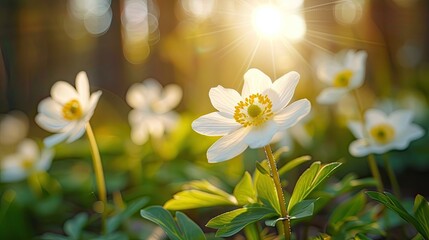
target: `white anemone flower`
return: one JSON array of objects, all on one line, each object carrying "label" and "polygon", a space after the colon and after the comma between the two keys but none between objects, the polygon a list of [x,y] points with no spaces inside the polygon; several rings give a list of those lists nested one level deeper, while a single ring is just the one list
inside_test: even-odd
[{"label": "white anemone flower", "polygon": [[210,89],[209,96],[212,104],[218,111],[204,115],[197,119],[192,124],[193,130],[201,134],[209,136],[223,136],[208,149],[207,154],[208,162],[213,163],[228,160],[242,153],[247,147],[254,148],[259,148],[270,144],[274,135],[279,131],[283,131],[293,126],[310,112],[311,106],[310,102],[306,99],[302,99],[289,104],[299,80],[300,76],[297,72],[289,72],[274,82],[265,74],[257,69],[249,69],[244,76],[244,84],[241,95],[234,89],[229,89],[218,86]]},{"label": "white anemone flower", "polygon": [[363,85],[365,74],[365,65],[367,54],[365,51],[361,51],[347,50],[347,51],[339,53],[333,57],[324,59],[318,64],[317,73],[318,78],[329,86],[321,92],[317,98],[317,102],[321,104],[332,104],[339,101],[340,98],[350,91]]},{"label": "white anemone flower", "polygon": [[14,145],[23,140],[27,136],[29,125],[27,117],[23,112],[17,111],[12,111],[5,115],[0,115],[0,149],[3,144],[5,146]]},{"label": "white anemone flower", "polygon": [[59,81],[54,84],[51,89],[51,96],[43,100],[39,103],[36,119],[37,124],[46,130],[57,134],[54,134],[44,139],[44,142],[47,147],[51,147],[63,141],[70,143],[80,138],[85,132],[85,125],[88,123],[94,112],[95,108],[102,93],[100,90],[92,94],[90,92],[88,79],[86,73],[82,71],[77,74],[76,81],[76,89],[68,83],[63,81]]},{"label": "white anemone flower", "polygon": [[126,96],[127,103],[133,108],[130,112],[128,117],[131,128],[131,139],[135,144],[140,145],[144,144],[148,140],[149,135],[155,138],[160,138],[167,132],[172,130],[177,124],[179,117],[177,113],[171,110],[174,108],[180,103],[182,96],[182,90],[177,84],[170,84],[164,87],[157,81],[153,79],[147,79],[141,83],[134,83],[129,89]]},{"label": "white anemone flower", "polygon": [[424,130],[419,126],[412,123],[413,115],[411,110],[397,110],[388,115],[381,111],[376,109],[371,109],[365,112],[365,124],[353,121],[348,124],[349,129],[357,139],[350,144],[349,149],[350,154],[356,157],[360,157],[368,155],[372,153],[377,154],[381,154],[391,150],[404,150],[409,146],[410,142],[424,136]]},{"label": "white anemone flower", "polygon": [[10,182],[19,181],[34,173],[46,171],[49,167],[51,163],[53,156],[53,150],[44,148],[41,153],[38,146],[34,140],[29,139],[25,139],[18,145],[16,153],[11,154],[7,155],[2,159],[1,163],[0,182]]}]

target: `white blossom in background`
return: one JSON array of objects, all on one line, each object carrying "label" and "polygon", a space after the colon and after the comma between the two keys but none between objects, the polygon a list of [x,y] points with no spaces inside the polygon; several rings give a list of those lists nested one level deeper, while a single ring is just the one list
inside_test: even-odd
[{"label": "white blossom in background", "polygon": [[50,167],[52,159],[54,155],[52,149],[44,149],[40,152],[39,148],[35,141],[30,139],[24,139],[18,146],[16,152],[8,155],[4,156],[0,163],[1,168],[0,175],[0,182],[10,182],[19,181],[24,179],[30,175],[34,173],[46,171]]},{"label": "white blossom in background", "polygon": [[305,126],[305,123],[309,121],[309,116],[312,114],[309,114],[305,117],[299,122],[290,128],[284,131],[277,132],[274,136],[272,141],[273,143],[277,143],[278,146],[284,147],[288,147],[288,152],[292,152],[295,147],[295,142],[296,142],[301,146],[305,148],[307,148],[311,146],[312,142],[312,137],[310,133],[308,131]]},{"label": "white blossom in background", "polygon": [[93,114],[99,99],[102,93],[100,90],[92,94],[90,92],[88,79],[86,73],[82,71],[77,74],[76,81],[76,89],[68,83],[63,81],[59,81],[54,84],[51,89],[51,96],[41,101],[38,107],[38,113],[35,119],[38,125],[48,131],[56,133],[44,139],[44,142],[47,147],[51,147],[61,142],[65,141],[68,143],[72,142],[80,138],[85,132],[85,126],[89,121]]},{"label": "white blossom in background", "polygon": [[395,149],[398,150],[404,150],[409,146],[410,142],[424,136],[424,130],[419,126],[412,123],[413,115],[410,110],[397,110],[388,115],[381,111],[376,109],[370,109],[365,112],[365,123],[363,124],[359,122],[353,121],[348,124],[349,129],[357,139],[350,144],[349,149],[350,154],[356,157],[361,157],[372,153],[377,154],[381,154]]},{"label": "white blossom in background", "polygon": [[12,111],[7,114],[0,116],[0,146],[12,145],[16,144],[21,141],[27,136],[29,127],[27,116],[23,113],[19,111]]},{"label": "white blossom in background", "polygon": [[160,83],[153,79],[148,79],[140,83],[134,83],[129,89],[126,96],[127,103],[133,108],[130,112],[128,117],[131,128],[131,139],[135,144],[140,145],[145,144],[149,137],[160,138],[167,132],[172,130],[177,124],[179,117],[177,113],[172,110],[180,103],[182,96],[182,90],[177,84],[169,84],[163,88]]},{"label": "white blossom in background", "polygon": [[339,53],[332,57],[320,59],[321,62],[317,63],[317,77],[323,82],[329,86],[322,91],[317,98],[317,102],[321,104],[332,104],[338,102],[340,98],[352,90],[358,88],[363,85],[365,74],[365,66],[367,55],[368,54],[364,51],[347,50]]},{"label": "white blossom in background", "polygon": [[265,74],[257,69],[249,69],[244,76],[244,84],[241,95],[234,89],[229,89],[218,86],[210,90],[209,95],[212,104],[219,112],[214,112],[204,115],[197,119],[192,124],[193,130],[201,134],[209,136],[223,136],[208,149],[207,156],[209,162],[212,163],[228,160],[242,153],[247,147],[254,148],[258,148],[263,147],[271,143],[273,137],[277,132],[286,130],[294,125],[298,122],[310,112],[311,106],[310,102],[306,99],[302,99],[289,104],[292,98],[300,77],[297,72],[289,72],[274,82]]}]

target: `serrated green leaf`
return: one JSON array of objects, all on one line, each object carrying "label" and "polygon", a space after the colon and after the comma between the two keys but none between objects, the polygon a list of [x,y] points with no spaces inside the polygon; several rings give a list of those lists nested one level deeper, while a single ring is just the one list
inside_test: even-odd
[{"label": "serrated green leaf", "polygon": [[314,203],[319,199],[310,199],[306,200],[303,200],[295,205],[290,211],[289,213],[290,217],[291,220],[303,218],[314,215],[313,214],[314,208]]},{"label": "serrated green leaf", "polygon": [[366,192],[366,194],[371,198],[381,203],[398,214],[399,216],[409,223],[413,225],[420,234],[427,239],[429,239],[429,235],[426,233],[425,229],[416,218],[406,211],[406,210],[395,196],[387,192],[382,193],[371,191]]},{"label": "serrated green leaf", "polygon": [[73,218],[65,222],[64,227],[64,232],[72,239],[78,240],[80,237],[83,229],[86,224],[87,224],[88,220],[88,215],[85,213],[79,213]]},{"label": "serrated green leaf", "polygon": [[278,215],[273,209],[256,205],[250,205],[245,207],[228,212],[220,215],[212,219],[208,222],[206,226],[213,228],[218,229],[216,236],[221,237],[228,237],[234,235],[248,225],[255,222],[265,219],[273,217]]},{"label": "serrated green leaf", "polygon": [[176,217],[178,225],[180,229],[183,234],[184,239],[191,240],[204,240],[206,239],[204,234],[200,227],[196,224],[184,214],[180,212],[176,212]]},{"label": "serrated green leaf", "polygon": [[175,194],[172,199],[168,201],[164,204],[164,208],[171,210],[182,210],[198,208],[207,207],[219,206],[232,205],[238,205],[236,198],[215,186],[205,180],[201,181],[194,181],[184,186],[189,190],[185,190]]},{"label": "serrated green leaf", "polygon": [[337,162],[330,163],[322,166],[320,162],[314,162],[300,177],[297,182],[295,186],[288,205],[288,211],[294,207],[294,205],[303,200],[318,186],[338,168],[342,164]]},{"label": "serrated green leaf", "polygon": [[285,165],[278,170],[280,176],[284,175],[287,172],[302,164],[303,163],[307,162],[307,161],[311,160],[311,156],[307,155],[299,157],[287,162]]},{"label": "serrated green leaf", "polygon": [[414,210],[413,208],[415,219],[419,222],[424,233],[420,233],[427,239],[429,239],[429,204],[424,197],[418,194],[415,199],[414,206]]},{"label": "serrated green leaf", "polygon": [[171,214],[166,210],[160,206],[152,206],[144,209],[140,211],[141,216],[146,219],[153,222],[161,227],[167,235],[171,240],[182,240],[180,231],[177,226]]},{"label": "serrated green leaf", "polygon": [[108,219],[107,220],[106,226],[107,234],[113,233],[126,219],[130,217],[134,214],[136,213],[148,203],[149,199],[150,198],[144,197],[131,202],[122,212]]},{"label": "serrated green leaf", "polygon": [[258,162],[256,162],[256,167],[258,171],[262,174],[266,175],[270,175],[269,171],[265,166]]},{"label": "serrated green leaf", "polygon": [[242,178],[239,182],[234,189],[233,193],[236,199],[237,199],[238,205],[242,206],[251,203],[255,203],[256,201],[256,191],[255,191],[251,176],[248,172],[245,172],[244,176]]},{"label": "serrated green leaf", "polygon": [[340,226],[343,222],[348,220],[348,218],[352,216],[356,216],[364,207],[366,202],[366,200],[365,196],[363,192],[360,192],[350,199],[337,206],[332,213],[329,220],[329,224],[335,228]]},{"label": "serrated green leaf", "polygon": [[256,171],[255,174],[254,178],[255,186],[257,192],[257,196],[265,205],[270,206],[277,211],[278,214],[281,215],[281,212],[279,202],[272,178],[268,175],[261,174],[260,172]]}]

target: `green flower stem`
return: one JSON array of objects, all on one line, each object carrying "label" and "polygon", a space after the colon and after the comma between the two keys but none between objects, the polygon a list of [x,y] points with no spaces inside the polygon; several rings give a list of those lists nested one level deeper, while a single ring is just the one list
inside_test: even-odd
[{"label": "green flower stem", "polygon": [[398,181],[394,172],[391,164],[386,154],[383,158],[387,173],[392,186],[393,192],[396,196],[396,197],[400,198],[401,197],[401,193],[400,188]]},{"label": "green flower stem", "polygon": [[107,201],[105,181],[101,159],[97,144],[95,138],[94,134],[90,125],[88,121],[85,127],[86,127],[86,131],[88,139],[90,143],[91,150],[93,162],[93,164],[96,180],[98,191],[99,200],[103,203],[102,220],[102,226],[103,232],[105,231],[106,223],[106,213]]},{"label": "green flower stem", "polygon": [[382,193],[384,190],[384,188],[380,173],[374,156],[373,154],[369,154],[368,157],[368,163],[372,174],[377,183],[377,191]]},{"label": "green flower stem", "polygon": [[28,177],[28,181],[30,186],[37,196],[42,196],[43,190],[40,182],[38,177],[38,173],[36,172],[32,172]]},{"label": "green flower stem", "polygon": [[266,145],[264,148],[268,161],[271,172],[271,174],[275,187],[277,194],[281,212],[281,217],[285,219],[286,220],[282,220],[283,224],[283,232],[285,239],[285,240],[289,240],[290,238],[291,233],[290,224],[290,220],[286,209],[285,202],[284,194],[283,193],[279,175],[277,169],[273,154],[270,145]]},{"label": "green flower stem", "polygon": [[[376,180],[377,184],[377,191],[379,192],[383,192],[384,190],[383,181],[382,183],[381,175],[373,154],[369,154],[368,157],[368,162],[372,176]],[[353,92],[358,109],[362,124],[364,127],[365,121],[363,114],[363,109],[356,88]],[[368,132],[363,130],[363,134],[366,134],[365,138],[368,138]]]}]

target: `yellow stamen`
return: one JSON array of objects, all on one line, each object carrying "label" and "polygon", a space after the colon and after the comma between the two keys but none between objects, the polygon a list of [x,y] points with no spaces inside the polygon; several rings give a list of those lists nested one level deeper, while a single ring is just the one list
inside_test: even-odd
[{"label": "yellow stamen", "polygon": [[28,158],[24,159],[23,159],[21,163],[21,167],[26,170],[28,170],[32,169],[34,161],[32,160],[34,159]]},{"label": "yellow stamen", "polygon": [[335,78],[334,79],[333,86],[336,87],[346,87],[348,86],[353,75],[353,72],[350,70],[345,70],[336,74]]},{"label": "yellow stamen", "polygon": [[258,126],[265,122],[273,116],[272,107],[272,103],[268,96],[257,93],[258,94],[253,94],[247,97],[244,101],[240,101],[235,108],[234,119],[239,123],[245,127],[250,126]]},{"label": "yellow stamen", "polygon": [[393,127],[391,125],[385,124],[380,124],[373,126],[370,130],[370,134],[371,136],[377,143],[382,144],[386,144],[390,142],[394,139],[395,135],[395,131]]},{"label": "yellow stamen", "polygon": [[81,118],[82,114],[82,109],[80,104],[78,100],[74,99],[72,100],[71,100],[64,105],[62,110],[63,116],[66,120],[75,120]]}]

